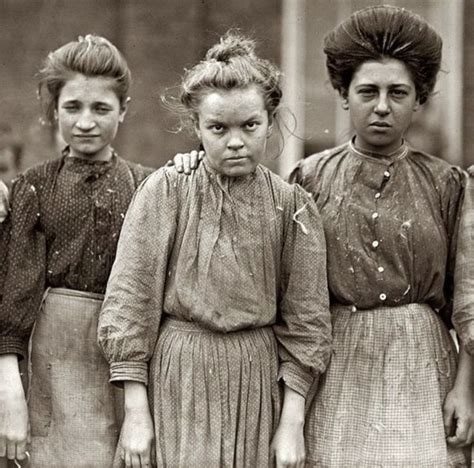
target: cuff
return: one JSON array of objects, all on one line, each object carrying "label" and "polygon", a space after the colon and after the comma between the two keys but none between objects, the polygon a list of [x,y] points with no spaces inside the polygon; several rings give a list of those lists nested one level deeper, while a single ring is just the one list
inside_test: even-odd
[{"label": "cuff", "polygon": [[315,377],[310,373],[305,371],[300,367],[293,363],[289,362],[283,362],[280,367],[278,376],[278,380],[283,380],[286,386],[287,386],[305,398],[306,398],[309,390],[313,382]]},{"label": "cuff", "polygon": [[122,381],[134,381],[142,383],[148,386],[148,365],[146,362],[128,361],[124,361],[122,362],[117,362],[111,363],[110,368],[110,377],[109,381],[112,383],[122,383]]},{"label": "cuff", "polygon": [[20,356],[20,358],[26,358],[27,347],[25,342],[22,338],[6,336],[0,336],[0,355],[9,354],[16,354]]}]

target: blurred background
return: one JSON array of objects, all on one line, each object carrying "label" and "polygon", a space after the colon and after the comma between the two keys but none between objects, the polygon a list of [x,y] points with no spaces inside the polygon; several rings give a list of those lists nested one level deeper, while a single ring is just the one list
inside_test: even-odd
[{"label": "blurred background", "polygon": [[[297,160],[312,153],[347,141],[352,135],[347,113],[343,111],[326,75],[322,44],[323,36],[340,21],[359,8],[386,2],[363,0],[57,0],[0,0],[0,177],[5,178],[38,162],[56,157],[58,152],[54,129],[40,123],[40,109],[36,94],[36,73],[48,52],[88,32],[103,35],[116,44],[128,60],[134,79],[130,93],[132,100],[125,124],[121,127],[115,146],[121,156],[148,166],[159,167],[176,153],[196,148],[197,140],[186,132],[176,133],[177,118],[161,104],[160,95],[172,93],[183,71],[199,61],[207,49],[229,28],[240,28],[242,32],[258,40],[258,53],[279,65],[284,73],[283,139],[276,134],[269,150],[268,166],[285,176]],[[415,146],[464,167],[474,163],[474,81],[470,79],[474,69],[474,1],[464,0],[390,0],[391,4],[405,7],[423,16],[437,29],[445,42],[442,69],[434,97],[416,115],[407,139]]]}]

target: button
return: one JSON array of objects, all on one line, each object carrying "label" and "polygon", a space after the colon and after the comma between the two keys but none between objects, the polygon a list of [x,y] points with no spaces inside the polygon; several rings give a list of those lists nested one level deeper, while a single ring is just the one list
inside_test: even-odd
[{"label": "button", "polygon": [[380,266],[378,267],[378,271],[382,273],[383,271],[384,273],[384,267]]},{"label": "button", "polygon": [[373,220],[374,219],[377,219],[379,216],[380,215],[376,212],[375,211],[372,215]]},{"label": "button", "polygon": [[379,295],[379,299],[382,301],[385,301],[387,297],[386,294],[382,293]]},{"label": "button", "polygon": [[372,246],[375,248],[377,248],[379,244],[380,243],[376,240],[372,242]]},{"label": "button", "polygon": [[378,199],[381,197],[381,193],[379,192],[378,191],[375,195],[375,198]]},{"label": "button", "polygon": [[388,179],[388,177],[389,179],[391,175],[389,171],[385,171],[383,175],[384,175],[384,177]]},{"label": "button", "polygon": [[354,305],[351,306],[351,311],[354,312],[358,311],[357,310],[357,307]]}]

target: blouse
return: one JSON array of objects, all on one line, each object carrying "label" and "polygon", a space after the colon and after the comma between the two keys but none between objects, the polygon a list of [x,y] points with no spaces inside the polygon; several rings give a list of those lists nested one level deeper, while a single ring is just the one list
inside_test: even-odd
[{"label": "blouse", "polygon": [[331,302],[362,309],[418,303],[426,303],[441,314],[449,325],[451,312],[458,212],[463,191],[463,171],[437,158],[404,145],[389,157],[361,151],[350,142],[341,146],[312,156],[299,162],[290,179],[300,184],[313,195],[322,216],[328,251],[328,278]]},{"label": "blouse", "polygon": [[456,260],[453,322],[460,334],[461,340],[469,354],[474,355],[474,165],[468,170],[469,177],[466,188],[459,229],[457,258]]},{"label": "blouse", "polygon": [[191,176],[178,174],[174,168],[163,168],[155,173],[138,189],[126,217],[99,322],[99,342],[111,366],[111,381],[134,380],[147,384],[148,362],[153,354],[163,313],[187,321],[197,322],[206,328],[224,333],[272,325],[277,340],[280,363],[279,375],[290,388],[305,396],[315,376],[324,371],[330,355],[331,329],[326,274],[326,250],[320,217],[310,196],[297,186],[291,186],[260,165],[253,174],[244,177],[232,178],[217,174],[204,161]]},{"label": "blouse", "polygon": [[46,162],[30,169],[15,180],[12,189],[10,215],[7,219],[10,240],[8,247],[6,274],[3,299],[0,308],[0,354],[11,353],[23,354],[23,347],[30,334],[46,288],[59,287],[104,294],[108,277],[114,260],[119,234],[127,208],[138,185],[151,171],[114,155],[110,161],[91,161],[67,156],[67,149],[62,158]]}]

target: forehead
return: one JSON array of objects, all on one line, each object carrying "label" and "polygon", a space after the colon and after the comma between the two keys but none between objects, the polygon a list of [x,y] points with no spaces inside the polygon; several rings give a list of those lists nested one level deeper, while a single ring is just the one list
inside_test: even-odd
[{"label": "forehead", "polygon": [[358,86],[356,85],[370,84],[379,86],[402,85],[413,87],[415,86],[409,70],[406,65],[402,61],[394,59],[382,59],[384,60],[372,61],[366,61],[357,69],[352,78],[351,85]]},{"label": "forehead", "polygon": [[254,115],[259,115],[266,112],[264,101],[261,91],[255,86],[226,90],[215,90],[207,92],[202,96],[198,107],[198,111],[201,119],[208,120],[244,120]]},{"label": "forehead", "polygon": [[110,102],[119,101],[114,89],[115,80],[113,78],[103,77],[91,77],[80,74],[75,74],[66,81],[60,93],[59,98],[59,102],[72,101],[92,102],[99,101]]}]

